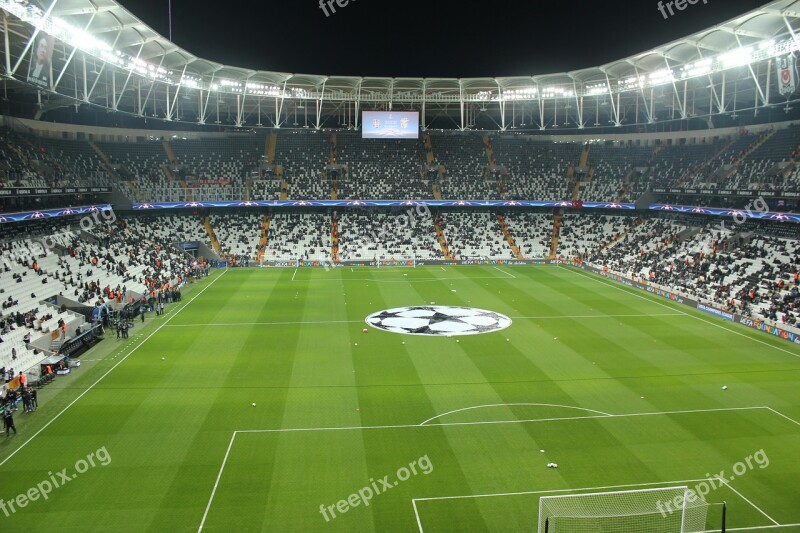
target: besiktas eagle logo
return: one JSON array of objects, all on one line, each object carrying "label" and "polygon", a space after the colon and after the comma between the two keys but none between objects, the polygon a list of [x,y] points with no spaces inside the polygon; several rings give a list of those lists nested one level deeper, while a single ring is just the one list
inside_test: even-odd
[{"label": "besiktas eagle logo", "polygon": [[512,324],[512,320],[508,317],[499,313],[481,309],[466,307],[431,305],[393,308],[371,314],[365,320],[368,325],[385,331],[412,335],[443,336],[472,335],[499,331],[508,327]]}]

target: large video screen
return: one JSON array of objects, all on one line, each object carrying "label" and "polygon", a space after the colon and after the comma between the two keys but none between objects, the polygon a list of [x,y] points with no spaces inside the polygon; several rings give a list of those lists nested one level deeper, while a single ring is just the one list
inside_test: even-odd
[{"label": "large video screen", "polygon": [[414,111],[390,112],[364,111],[362,117],[362,138],[368,139],[372,138],[395,139],[419,139],[419,113]]}]

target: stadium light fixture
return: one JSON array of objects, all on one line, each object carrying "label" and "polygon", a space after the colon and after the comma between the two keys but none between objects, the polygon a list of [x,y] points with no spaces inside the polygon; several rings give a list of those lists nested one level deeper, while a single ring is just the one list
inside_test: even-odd
[{"label": "stadium light fixture", "polygon": [[725,69],[733,68],[746,65],[751,62],[752,54],[752,47],[746,47],[729,52],[724,54],[720,57],[720,61]]},{"label": "stadium light fixture", "polygon": [[775,43],[774,39],[769,39],[771,40],[765,41],[763,42],[758,45],[759,50],[769,50],[775,47]]},{"label": "stadium light fixture", "polygon": [[683,78],[691,78],[705,75],[711,72],[712,64],[712,59],[708,58],[703,60],[688,64],[681,68]]},{"label": "stadium light fixture", "polygon": [[[47,12],[28,0],[0,0],[0,8],[23,21],[73,47],[102,60],[117,68],[126,70],[144,78],[174,85],[180,84],[189,88],[236,94],[252,94],[258,96],[308,98],[316,94],[303,87],[286,88],[260,83],[246,83],[228,79],[204,78],[200,73],[192,77],[164,69],[118,50],[84,31],[72,26],[62,18],[55,16],[44,17]],[[597,96],[632,91],[674,83],[676,79],[687,80],[786,55],[800,50],[800,41],[788,36],[779,40],[772,38],[694,62],[659,70],[642,75],[631,75],[624,79],[605,82],[595,81],[581,88],[574,89],[565,85],[540,88],[532,86],[520,87],[499,93],[491,91],[482,91],[470,94],[466,99],[474,101],[523,100],[561,98],[568,98],[576,96]],[[341,98],[350,94],[339,91]],[[415,95],[408,94],[408,98],[413,99]],[[429,93],[440,98],[441,94]],[[396,97],[405,98],[398,93]]]}]

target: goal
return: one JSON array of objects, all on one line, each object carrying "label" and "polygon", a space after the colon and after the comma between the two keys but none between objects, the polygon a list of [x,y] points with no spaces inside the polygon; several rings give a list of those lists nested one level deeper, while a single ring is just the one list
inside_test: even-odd
[{"label": "goal", "polygon": [[705,531],[709,505],[693,491],[684,486],[636,490],[551,496],[541,497],[539,501],[538,533],[604,533],[608,532],[621,533],[693,533]]}]

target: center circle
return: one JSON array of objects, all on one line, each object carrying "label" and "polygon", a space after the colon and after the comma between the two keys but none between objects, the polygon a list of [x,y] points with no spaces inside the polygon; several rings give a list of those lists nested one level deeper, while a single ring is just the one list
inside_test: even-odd
[{"label": "center circle", "polygon": [[473,335],[500,331],[510,326],[513,322],[509,317],[492,311],[468,307],[431,305],[429,306],[417,306],[401,307],[379,311],[366,317],[365,322],[372,327],[385,331],[410,335],[445,336]]}]

